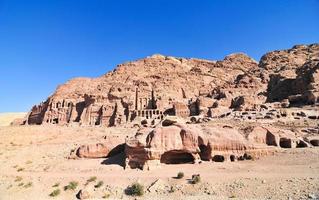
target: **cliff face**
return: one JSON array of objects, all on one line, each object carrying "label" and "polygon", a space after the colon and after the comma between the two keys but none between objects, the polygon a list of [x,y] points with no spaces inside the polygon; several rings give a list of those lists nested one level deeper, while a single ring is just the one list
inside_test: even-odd
[{"label": "cliff face", "polygon": [[58,87],[54,94],[41,104],[33,107],[26,119],[28,124],[69,124],[114,126],[147,120],[153,123],[167,115],[175,115],[183,117],[195,115],[217,116],[232,110],[257,110],[266,102],[275,102],[287,99],[294,104],[312,104],[318,102],[319,91],[318,82],[318,66],[319,44],[296,46],[288,50],[271,52],[264,55],[259,64],[245,54],[233,54],[220,61],[213,61],[198,59],[189,59],[155,55],[139,60],[118,65],[115,70],[97,78],[75,78]]}]

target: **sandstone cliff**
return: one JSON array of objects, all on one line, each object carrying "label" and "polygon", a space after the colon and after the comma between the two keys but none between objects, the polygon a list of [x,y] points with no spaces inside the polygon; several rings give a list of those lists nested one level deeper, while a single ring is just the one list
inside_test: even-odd
[{"label": "sandstone cliff", "polygon": [[184,117],[199,115],[211,117],[219,117],[233,111],[259,111],[265,103],[286,102],[285,107],[290,106],[310,104],[316,104],[319,100],[319,44],[293,46],[290,50],[275,51],[265,54],[258,63],[243,53],[226,56],[224,60],[219,61],[179,58],[159,55],[155,55],[139,60],[118,65],[114,70],[98,78],[75,78],[62,85],[44,102],[33,107],[27,117],[25,124],[43,124],[47,123],[63,125],[68,124],[73,124],[95,126],[116,126],[126,124],[138,125],[144,120],[153,125],[167,115],[173,115]]}]

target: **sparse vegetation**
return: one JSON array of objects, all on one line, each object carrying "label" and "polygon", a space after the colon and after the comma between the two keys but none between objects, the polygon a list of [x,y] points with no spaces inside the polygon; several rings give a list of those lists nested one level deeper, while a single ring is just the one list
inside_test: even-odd
[{"label": "sparse vegetation", "polygon": [[78,182],[72,181],[70,182],[69,183],[69,184],[65,186],[64,187],[65,192],[67,190],[75,190],[77,188],[78,184]]},{"label": "sparse vegetation", "polygon": [[32,186],[34,184],[31,182],[29,182],[23,186],[26,188],[28,188]]},{"label": "sparse vegetation", "polygon": [[105,193],[102,198],[105,199],[109,198],[111,196],[110,193]]},{"label": "sparse vegetation", "polygon": [[184,177],[184,173],[182,172],[178,172],[177,177],[177,179],[182,179]]},{"label": "sparse vegetation", "polygon": [[201,180],[200,175],[198,174],[194,175],[192,175],[191,183],[194,184],[196,184],[200,182]]},{"label": "sparse vegetation", "polygon": [[172,185],[169,191],[169,193],[172,193],[176,191],[176,188],[173,186]]},{"label": "sparse vegetation", "polygon": [[56,189],[50,193],[49,196],[54,197],[58,196],[61,192],[61,190],[60,189]]},{"label": "sparse vegetation", "polygon": [[23,170],[25,169],[21,167],[17,169],[17,172],[25,171]]},{"label": "sparse vegetation", "polygon": [[88,184],[89,182],[93,182],[96,181],[97,177],[95,176],[91,177],[87,180]]},{"label": "sparse vegetation", "polygon": [[13,168],[18,168],[18,165],[14,165]]},{"label": "sparse vegetation", "polygon": [[51,187],[59,187],[60,183],[56,183]]},{"label": "sparse vegetation", "polygon": [[33,162],[29,160],[25,162],[27,163],[25,164],[31,164]]},{"label": "sparse vegetation", "polygon": [[137,183],[134,183],[126,189],[126,193],[127,195],[138,196],[142,196],[144,193],[144,186],[142,184],[135,182]]},{"label": "sparse vegetation", "polygon": [[93,187],[97,188],[101,187],[104,183],[103,181],[100,181]]},{"label": "sparse vegetation", "polygon": [[21,176],[17,176],[15,180],[13,181],[18,182],[22,181],[23,178]]},{"label": "sparse vegetation", "polygon": [[21,182],[21,183],[18,184],[19,187],[24,185],[25,184]]}]

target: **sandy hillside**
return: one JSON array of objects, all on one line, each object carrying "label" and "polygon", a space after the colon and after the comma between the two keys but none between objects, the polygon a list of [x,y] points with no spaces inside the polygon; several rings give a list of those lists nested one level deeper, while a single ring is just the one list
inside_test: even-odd
[{"label": "sandy hillside", "polygon": [[[43,126],[26,126],[22,127],[0,127],[0,163],[1,167],[0,174],[0,200],[33,199],[75,199],[80,190],[87,188],[94,199],[135,199],[125,194],[125,189],[134,182],[138,181],[144,185],[145,192],[144,196],[136,198],[138,199],[249,199],[306,199],[319,197],[319,148],[278,149],[274,154],[254,161],[244,161],[219,163],[213,162],[205,162],[197,164],[163,165],[149,171],[134,170],[130,169],[125,170],[117,162],[122,159],[121,155],[107,159],[83,159],[75,160],[66,158],[71,150],[80,144],[95,143],[102,140],[104,136],[109,135],[125,140],[125,137],[133,134],[135,130],[123,128],[90,128]],[[193,174],[201,174],[201,181],[197,184],[190,184],[189,180]],[[74,190],[64,190],[64,186],[68,185],[72,180],[78,183]],[[174,178],[179,171],[184,171],[185,177],[181,179]],[[48,195],[55,190],[60,192],[55,198]],[[99,181],[103,181],[101,187],[97,186]],[[158,178],[159,180],[154,186],[150,187]]]},{"label": "sandy hillside", "polygon": [[28,113],[24,112],[17,112],[13,113],[0,113],[0,126],[6,126],[10,125],[10,124],[13,120],[17,118],[21,118],[25,116]]}]

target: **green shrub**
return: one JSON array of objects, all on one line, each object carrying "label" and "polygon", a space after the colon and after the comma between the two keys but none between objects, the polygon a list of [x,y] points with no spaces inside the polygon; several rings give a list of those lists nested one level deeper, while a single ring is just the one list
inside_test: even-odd
[{"label": "green shrub", "polygon": [[177,177],[178,179],[182,179],[184,177],[184,173],[182,172],[178,172]]},{"label": "green shrub", "polygon": [[31,164],[33,162],[29,160],[25,162],[27,163],[25,164]]},{"label": "green shrub", "polygon": [[19,172],[24,170],[25,169],[21,167],[16,170]]},{"label": "green shrub", "polygon": [[57,189],[53,191],[48,195],[52,197],[58,196],[61,192],[61,190],[59,189]]},{"label": "green shrub", "polygon": [[23,178],[21,176],[17,176],[15,180],[13,181],[18,182],[22,181]]},{"label": "green shrub", "polygon": [[91,177],[87,180],[88,184],[89,182],[93,182],[96,181],[97,177],[95,176]]},{"label": "green shrub", "polygon": [[104,183],[103,181],[100,181],[93,187],[97,188],[101,187]]},{"label": "green shrub", "polygon": [[34,184],[32,182],[29,182],[23,186],[26,188],[30,187]]},{"label": "green shrub", "polygon": [[191,183],[194,184],[196,184],[200,182],[201,180],[200,175],[198,174],[196,175],[192,175]]},{"label": "green shrub", "polygon": [[105,193],[102,198],[105,199],[109,198],[111,196],[110,193]]},{"label": "green shrub", "polygon": [[78,185],[78,182],[72,181],[67,185],[65,186],[64,187],[65,192],[67,190],[75,190]]},{"label": "green shrub", "polygon": [[126,194],[134,196],[142,196],[144,193],[144,186],[142,184],[138,183],[134,183],[126,189]]},{"label": "green shrub", "polygon": [[51,187],[59,187],[60,183],[56,183]]}]

